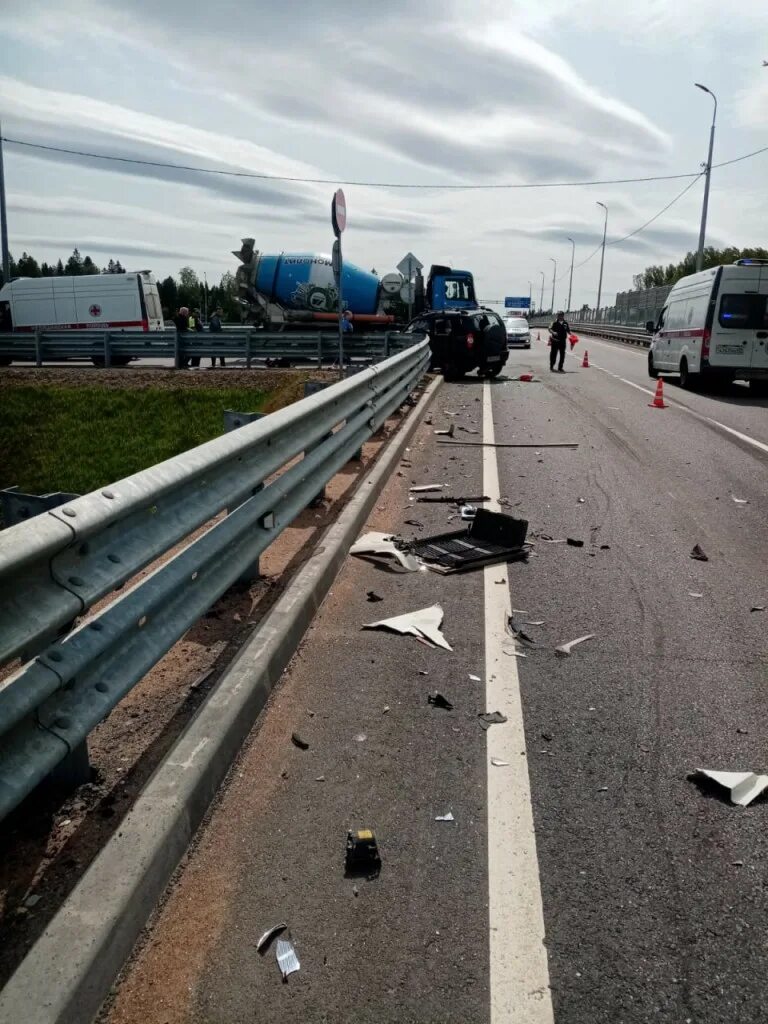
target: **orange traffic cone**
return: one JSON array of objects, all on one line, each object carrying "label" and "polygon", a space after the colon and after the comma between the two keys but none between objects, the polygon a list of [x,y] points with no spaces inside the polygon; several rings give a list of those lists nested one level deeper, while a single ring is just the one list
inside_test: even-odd
[{"label": "orange traffic cone", "polygon": [[649,403],[649,407],[663,409],[667,407],[664,402],[663,389],[663,380],[659,377],[655,395],[653,402]]},{"label": "orange traffic cone", "polygon": [[583,359],[582,364],[582,368],[589,368],[588,351],[589,350],[585,350]]}]

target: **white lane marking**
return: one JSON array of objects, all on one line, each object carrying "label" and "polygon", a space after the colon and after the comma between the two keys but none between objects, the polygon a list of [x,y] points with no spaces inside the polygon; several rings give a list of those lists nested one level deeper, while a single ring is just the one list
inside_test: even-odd
[{"label": "white lane marking", "polygon": [[[513,649],[515,644],[504,628],[511,610],[509,586],[498,586],[500,566],[489,566],[484,569],[484,590],[487,711],[502,711],[508,722],[492,726],[487,732],[488,845],[491,1024],[554,1024],[550,987],[542,903],[529,780],[524,729],[517,659],[504,655],[503,648]],[[499,512],[499,479],[495,448],[483,447],[483,493],[492,498],[487,507]],[[493,443],[495,439],[490,384],[485,382],[483,398],[483,441]],[[510,763],[508,768],[491,767],[491,758]]]},{"label": "white lane marking", "polygon": [[[683,411],[703,422],[709,423],[763,452],[768,454],[768,445],[720,422],[711,417],[698,412],[683,404],[665,399],[671,407]],[[650,390],[635,383],[591,362],[591,366],[651,397],[655,395],[655,390]]]}]

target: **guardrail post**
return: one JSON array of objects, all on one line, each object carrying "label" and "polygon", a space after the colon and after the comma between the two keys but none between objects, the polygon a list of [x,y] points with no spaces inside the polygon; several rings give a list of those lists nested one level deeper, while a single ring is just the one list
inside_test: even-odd
[{"label": "guardrail post", "polygon": [[[322,331],[319,331],[317,339],[317,367],[320,371],[322,368],[323,336]],[[306,398],[306,391],[305,396]]]},{"label": "guardrail post", "polygon": [[[224,410],[224,432],[226,433],[263,418],[265,414],[256,412],[240,412],[233,410]],[[238,583],[250,583],[259,578],[260,574],[259,558],[257,558],[245,567],[238,578]],[[228,515],[247,500],[264,488],[263,482],[250,488],[238,497],[232,505],[226,509]]]},{"label": "guardrail post", "polygon": [[182,359],[181,342],[181,335],[177,329],[174,334],[174,368],[178,370],[181,368]]},{"label": "guardrail post", "polygon": [[251,370],[251,339],[252,341],[253,327],[247,331],[245,342],[245,354],[246,368]]},{"label": "guardrail post", "polygon": [[106,368],[111,368],[111,357],[110,334],[109,330],[104,332],[104,364]]},{"label": "guardrail post", "polygon": [[69,792],[84,784],[91,782],[92,774],[88,750],[87,740],[84,741],[72,749],[48,776],[47,782],[55,788]]},{"label": "guardrail post", "polygon": [[35,353],[36,367],[42,367],[42,334],[39,330],[35,330]]}]

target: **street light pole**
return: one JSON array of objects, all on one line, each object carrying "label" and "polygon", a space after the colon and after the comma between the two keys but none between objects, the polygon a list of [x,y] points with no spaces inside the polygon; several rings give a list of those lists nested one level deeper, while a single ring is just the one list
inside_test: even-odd
[{"label": "street light pole", "polygon": [[601,206],[605,210],[604,231],[602,245],[601,259],[599,280],[597,300],[597,311],[599,311],[601,302],[604,260],[607,230],[608,208],[604,203],[597,201],[597,205]]},{"label": "street light pole", "polygon": [[702,271],[703,266],[704,250],[707,218],[712,164],[717,111],[717,98],[711,90],[702,84],[695,83],[696,87],[710,95],[714,102],[714,108],[710,134],[708,157],[705,175],[705,184],[696,265],[696,272]]},{"label": "street light pole", "polygon": [[541,283],[540,303],[539,310],[540,314],[543,310],[543,302],[544,286],[544,282],[545,276],[544,271],[540,271],[541,277],[542,278]]},{"label": "street light pole", "polygon": [[533,285],[531,281],[529,279],[529,316],[531,312],[532,300],[532,291]]},{"label": "street light pole", "polygon": [[570,312],[571,306],[572,288],[572,284],[575,255],[575,241],[571,238],[569,236],[567,240],[571,242],[572,246],[572,257],[570,267],[569,286],[567,308],[567,312]]},{"label": "street light pole", "polygon": [[554,314],[555,291],[556,283],[557,260],[553,258],[549,258],[554,265],[553,274],[552,291],[551,304],[551,308],[550,312]]},{"label": "street light pole", "polygon": [[8,248],[8,237],[6,203],[4,171],[3,160],[2,127],[0,122],[0,251],[2,262],[3,283],[8,284],[10,280],[10,260]]}]

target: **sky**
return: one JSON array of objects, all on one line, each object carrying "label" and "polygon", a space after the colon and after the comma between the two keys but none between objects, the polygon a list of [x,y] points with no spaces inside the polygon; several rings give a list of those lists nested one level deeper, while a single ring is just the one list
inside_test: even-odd
[{"label": "sky", "polygon": [[[556,260],[555,307],[567,305],[572,237],[575,253],[571,309],[596,303],[600,260],[604,202],[609,217],[602,304],[607,305],[648,264],[676,262],[697,244],[703,187],[701,180],[646,230],[621,242],[683,191],[689,179],[553,188],[438,189],[437,185],[523,185],[695,173],[705,161],[714,102],[693,83],[704,82],[719,98],[715,164],[768,145],[768,4],[763,0],[645,0],[641,5],[602,0],[424,0],[419,3],[344,0],[193,4],[187,0],[29,0],[5,4],[0,25],[0,119],[7,138],[130,159],[281,177],[328,179],[324,184],[227,176],[101,160],[4,144],[10,247],[17,259],[25,249],[40,260],[65,259],[75,245],[101,263],[115,257],[130,269],[150,269],[160,278],[189,264],[212,282],[238,265],[231,253],[248,236],[262,252],[331,250],[330,199],[338,182],[376,182],[378,187],[344,184],[349,222],[344,237],[344,259],[387,274],[409,250],[422,261],[470,269],[482,300],[529,293],[550,306]],[[718,245],[768,245],[768,153],[713,171],[707,243]]]}]

